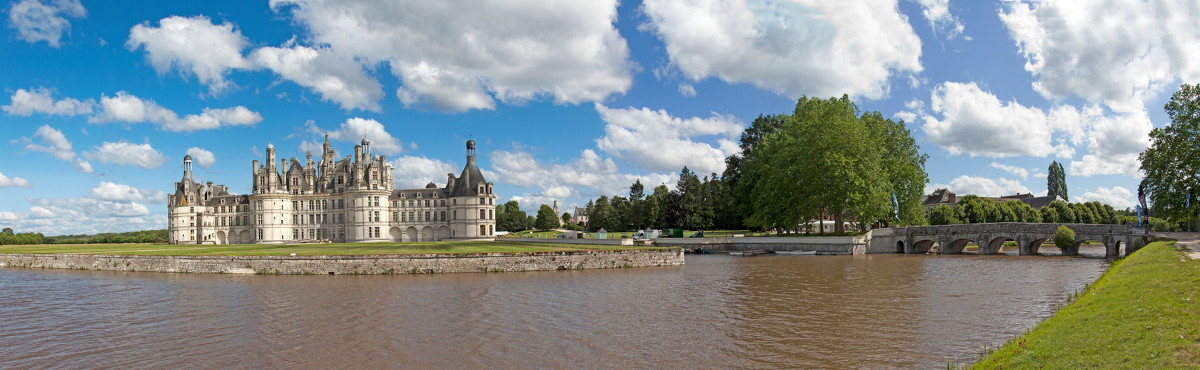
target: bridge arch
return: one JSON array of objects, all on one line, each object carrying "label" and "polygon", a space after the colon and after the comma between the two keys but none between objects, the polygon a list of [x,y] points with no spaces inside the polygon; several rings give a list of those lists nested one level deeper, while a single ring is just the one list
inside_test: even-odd
[{"label": "bridge arch", "polygon": [[974,243],[978,244],[975,240],[968,238],[953,238],[947,243],[943,243],[941,247],[942,247],[940,254],[959,254],[963,253],[964,248],[970,243]]},{"label": "bridge arch", "polygon": [[1002,249],[1005,243],[1009,241],[1014,241],[1013,239],[1007,236],[1001,236],[992,238],[985,244],[979,246],[979,250],[978,254],[984,255],[985,254],[1002,254]]},{"label": "bridge arch", "polygon": [[905,253],[916,254],[927,254],[936,243],[936,241],[931,239],[921,239],[923,240],[918,240],[910,244],[910,249],[906,250]]}]

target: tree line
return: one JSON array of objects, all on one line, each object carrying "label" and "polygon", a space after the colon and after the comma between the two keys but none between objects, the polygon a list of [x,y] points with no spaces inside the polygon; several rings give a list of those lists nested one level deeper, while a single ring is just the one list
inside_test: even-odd
[{"label": "tree line", "polygon": [[29,232],[25,233],[15,233],[12,228],[5,227],[0,232],[0,245],[26,245],[45,244],[47,239],[42,233],[33,233]]},{"label": "tree line", "polygon": [[983,198],[973,195],[965,195],[958,198],[956,207],[940,205],[930,210],[928,220],[931,225],[1004,222],[1110,224],[1129,223],[1127,219],[1111,206],[1096,201],[1083,203],[1070,203],[1060,200],[1056,200],[1039,210],[1023,202],[1017,201],[1005,201]]},{"label": "tree line", "polygon": [[0,230],[0,245],[28,245],[51,244],[89,244],[112,243],[166,243],[168,239],[168,233],[167,229],[138,231],[117,233],[82,234],[53,236],[47,237],[40,233],[14,233],[13,229],[7,227]]}]

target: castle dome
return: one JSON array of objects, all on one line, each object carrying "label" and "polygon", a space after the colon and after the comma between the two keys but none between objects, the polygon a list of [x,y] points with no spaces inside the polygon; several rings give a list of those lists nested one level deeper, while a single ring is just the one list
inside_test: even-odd
[{"label": "castle dome", "polygon": [[435,184],[436,183],[431,182],[424,187],[428,189],[434,189],[439,187]]}]

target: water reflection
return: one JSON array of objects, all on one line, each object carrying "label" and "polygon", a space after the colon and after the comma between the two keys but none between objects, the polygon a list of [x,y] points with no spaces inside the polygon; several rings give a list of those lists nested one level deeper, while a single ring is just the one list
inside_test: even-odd
[{"label": "water reflection", "polygon": [[164,367],[187,368],[238,367],[590,367],[609,368],[942,367],[947,362],[968,361],[982,346],[995,346],[1048,316],[1067,293],[1083,288],[1104,270],[1103,249],[1087,247],[1081,252],[1094,257],[869,255],[865,256],[689,256],[685,267],[613,270],[398,276],[241,276],[0,269],[0,368],[76,364],[86,367]]}]

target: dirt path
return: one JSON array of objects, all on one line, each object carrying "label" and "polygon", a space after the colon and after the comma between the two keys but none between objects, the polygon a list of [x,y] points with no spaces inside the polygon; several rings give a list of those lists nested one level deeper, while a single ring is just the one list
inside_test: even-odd
[{"label": "dirt path", "polygon": [[1181,233],[1156,233],[1156,235],[1177,239],[1178,241],[1176,245],[1189,251],[1184,254],[1192,259],[1200,259],[1200,233]]}]

